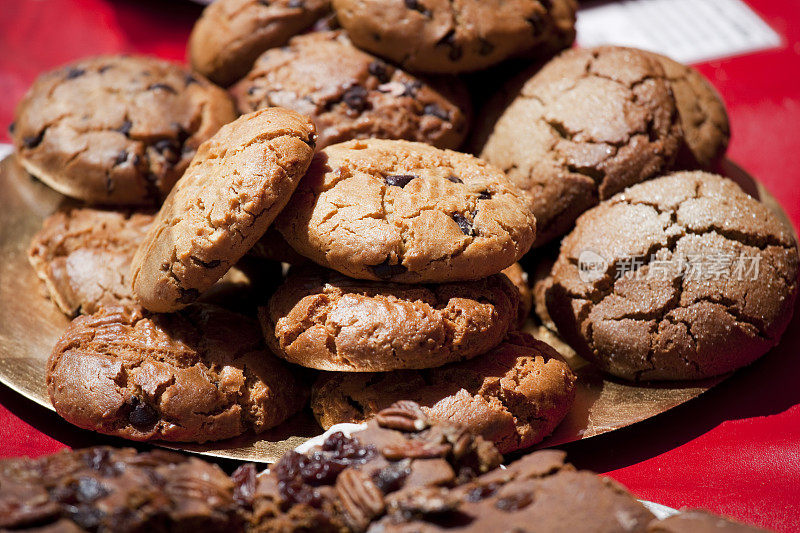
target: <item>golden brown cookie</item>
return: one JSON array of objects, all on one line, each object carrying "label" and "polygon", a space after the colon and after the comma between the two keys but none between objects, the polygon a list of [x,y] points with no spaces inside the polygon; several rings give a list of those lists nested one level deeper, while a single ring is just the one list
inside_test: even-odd
[{"label": "golden brown cookie", "polygon": [[363,372],[436,367],[450,362],[465,360],[483,353],[496,346],[515,325],[518,315],[519,293],[504,275],[497,275],[476,281],[425,285],[411,285],[355,280],[331,271],[313,268],[292,270],[284,283],[270,299],[269,305],[258,310],[268,343],[277,354],[293,363],[322,370]]},{"label": "golden brown cookie", "polygon": [[252,70],[232,89],[239,109],[244,114],[267,106],[278,105],[295,110],[310,117],[318,129],[318,148],[353,139],[375,138],[402,139],[427,143],[442,148],[457,149],[468,132],[469,98],[465,86],[458,79],[439,80],[438,84],[424,81],[354,47],[342,31],[311,33],[295,37],[284,47],[268,50],[256,62]]},{"label": "golden brown cookie", "polygon": [[750,363],[777,344],[791,317],[798,288],[798,251],[793,233],[764,205],[744,193],[730,180],[703,172],[681,172],[633,186],[582,215],[572,233],[563,240],[559,257],[552,270],[552,282],[545,294],[547,309],[561,336],[581,355],[615,376],[635,380],[697,379],[729,372]]},{"label": "golden brown cookie", "polygon": [[92,203],[101,204],[158,205],[189,165],[199,145],[236,116],[232,101],[224,91],[181,67],[158,59],[135,56],[101,56],[81,60],[40,76],[17,106],[12,138],[19,160],[29,172],[63,194]]},{"label": "golden brown cookie", "polygon": [[323,373],[312,388],[311,406],[317,420],[324,429],[341,422],[360,423],[397,401],[411,400],[419,404],[424,412],[433,419],[455,423],[495,444],[501,453],[527,448],[549,435],[570,409],[574,398],[576,377],[558,353],[552,347],[523,333],[512,333],[502,344],[482,355],[467,361],[426,370],[407,370],[384,373]]},{"label": "golden brown cookie", "polygon": [[204,9],[202,16],[195,24],[189,39],[188,56],[193,68],[215,82],[225,86],[232,84],[246,74],[258,56],[267,49],[283,45],[293,36],[311,26],[330,11],[330,0],[216,0]]},{"label": "golden brown cookie", "polygon": [[277,227],[295,250],[318,263],[354,278],[412,283],[474,280],[498,273],[512,264],[528,251],[535,235],[536,223],[519,190],[506,179],[502,172],[473,156],[406,141],[373,139],[353,141],[330,146],[319,152],[287,208],[276,221]]},{"label": "golden brown cookie", "polygon": [[132,287],[138,301],[148,310],[158,312],[174,311],[194,301],[213,284],[256,243],[288,200],[309,165],[314,152],[315,130],[308,118],[283,108],[268,108],[242,117],[223,128],[211,139],[201,146],[192,164],[164,203],[145,239],[137,251],[132,264]]},{"label": "golden brown cookie", "polygon": [[212,306],[198,304],[175,314],[145,315],[130,309],[106,308],[95,314],[74,319],[55,347],[48,361],[47,384],[51,402],[59,415],[79,427],[134,440],[159,440],[200,442],[230,438],[248,431],[261,432],[283,422],[303,406],[307,393],[288,368],[264,347],[263,338],[256,323],[246,317]]},{"label": "golden brown cookie", "polygon": [[531,311],[533,303],[533,294],[528,279],[528,275],[519,263],[515,263],[502,271],[509,279],[517,289],[520,295],[520,303],[518,313],[517,329],[522,329]]}]

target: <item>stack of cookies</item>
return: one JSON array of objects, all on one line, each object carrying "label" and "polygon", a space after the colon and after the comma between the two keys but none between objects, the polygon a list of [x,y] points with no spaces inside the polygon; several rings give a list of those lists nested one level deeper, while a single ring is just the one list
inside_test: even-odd
[{"label": "stack of cookies", "polygon": [[[611,374],[630,380],[695,379],[730,371],[755,360],[777,342],[788,322],[797,292],[798,255],[794,236],[767,208],[724,178],[710,174],[725,153],[730,133],[724,105],[710,84],[692,69],[651,52],[619,47],[568,50],[541,64],[574,41],[575,3],[571,0],[460,1],[428,0],[217,0],[206,9],[189,42],[190,69],[146,57],[110,56],[85,59],[41,76],[19,105],[12,134],[18,159],[30,173],[77,202],[48,218],[30,246],[29,259],[52,299],[73,321],[49,357],[49,394],[58,413],[78,426],[137,440],[206,441],[274,428],[308,405],[321,426],[364,421],[398,400],[415,400],[427,417],[459,423],[509,452],[541,441],[565,417],[574,400],[576,376],[555,349],[523,332],[532,304],[524,266],[547,271],[536,285],[537,313],[584,357]],[[711,276],[689,277],[687,267],[719,259]],[[758,275],[733,277],[732,270],[745,260],[758,261]],[[553,268],[536,266],[563,237]],[[498,94],[489,102],[479,100],[489,86]]]}]

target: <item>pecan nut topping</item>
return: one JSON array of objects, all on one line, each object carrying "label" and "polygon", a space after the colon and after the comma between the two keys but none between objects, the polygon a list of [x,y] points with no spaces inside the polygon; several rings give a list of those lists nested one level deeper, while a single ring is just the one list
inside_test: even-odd
[{"label": "pecan nut topping", "polygon": [[376,421],[380,426],[385,428],[408,432],[418,432],[430,427],[430,420],[417,403],[405,400],[396,402],[389,407],[380,411],[376,416]]},{"label": "pecan nut topping", "polygon": [[351,468],[343,471],[336,480],[336,490],[344,513],[351,528],[355,531],[364,531],[369,525],[373,518],[383,514],[385,507],[383,493],[371,479],[360,471]]}]

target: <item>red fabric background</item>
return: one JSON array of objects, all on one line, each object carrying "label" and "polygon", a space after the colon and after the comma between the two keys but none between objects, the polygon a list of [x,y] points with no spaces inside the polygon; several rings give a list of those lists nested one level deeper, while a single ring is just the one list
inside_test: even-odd
[{"label": "red fabric background", "polygon": [[[567,446],[570,459],[580,466],[605,472],[625,484],[640,497],[675,507],[702,507],[782,531],[800,531],[800,313],[793,320],[780,346],[754,365],[741,372],[697,400],[636,426]],[[0,140],[8,141],[5,129],[11,121],[14,106],[38,73],[76,58],[97,53],[139,52],[182,61],[189,30],[200,9],[184,1],[148,2],[93,0],[19,0],[5,3],[0,20]],[[726,99],[734,133],[728,156],[764,183],[782,203],[796,227],[800,227],[800,151],[796,133],[800,119],[800,8],[795,0],[749,0],[751,4],[785,40],[780,49],[698,65]],[[106,438],[73,428],[48,411],[0,386],[0,456],[48,454],[65,446],[83,446],[100,442],[124,445],[122,440]]]}]

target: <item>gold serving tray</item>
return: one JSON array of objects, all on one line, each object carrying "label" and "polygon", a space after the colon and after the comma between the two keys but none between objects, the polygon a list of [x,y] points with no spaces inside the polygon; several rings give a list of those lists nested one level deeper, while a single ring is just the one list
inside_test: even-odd
[{"label": "gold serving tray", "polygon": [[[67,202],[65,198],[34,179],[11,156],[0,162],[0,303],[0,382],[33,401],[52,410],[45,384],[46,360],[52,348],[69,321],[45,295],[25,255],[33,234],[41,227],[43,219]],[[579,377],[576,399],[573,409],[550,437],[537,447],[552,446],[587,438],[621,428],[652,417],[698,396],[727,377],[723,376],[703,381],[683,383],[633,384],[609,378],[576,356],[568,346],[546,329],[530,324],[528,330],[554,345],[568,360]],[[257,435],[248,435],[225,441],[202,444],[158,444],[168,447],[217,457],[258,462],[273,462],[285,452],[322,432],[306,409],[274,430]],[[789,224],[788,218],[775,200],[762,187],[729,162],[725,172],[751,194],[758,197]]]}]

